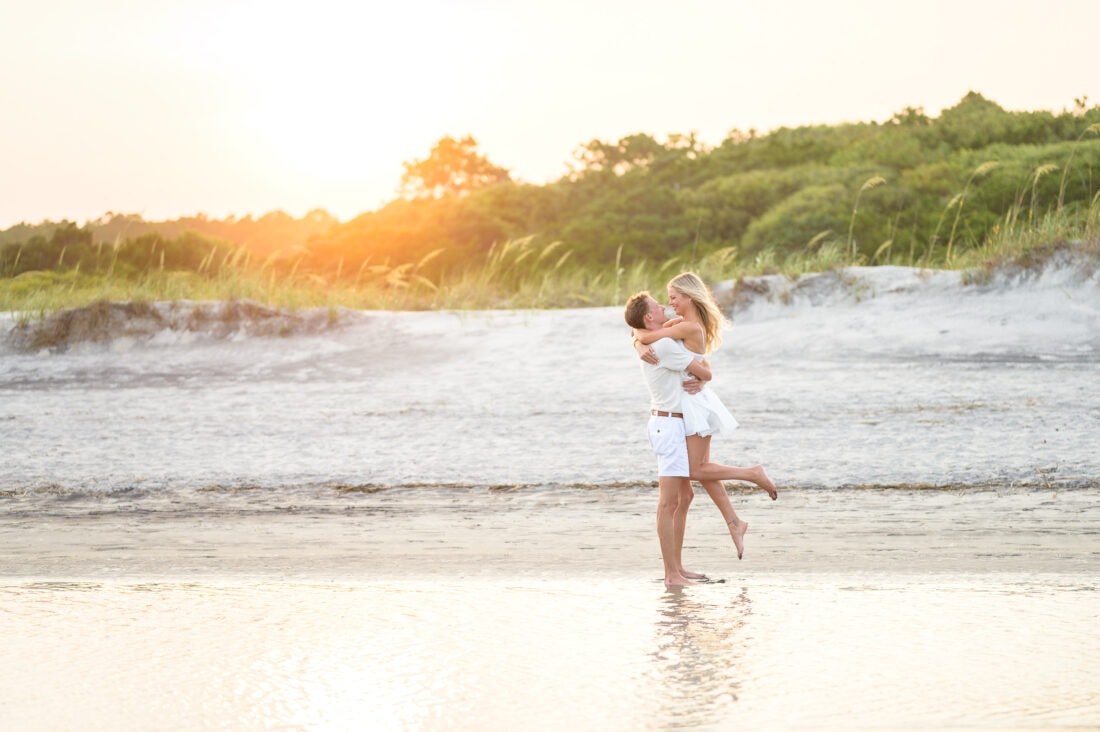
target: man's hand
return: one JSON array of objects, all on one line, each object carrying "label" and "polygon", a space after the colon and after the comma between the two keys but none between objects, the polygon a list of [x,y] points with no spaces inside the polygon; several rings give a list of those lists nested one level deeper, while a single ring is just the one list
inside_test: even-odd
[{"label": "man's hand", "polygon": [[689,394],[696,394],[700,392],[706,383],[694,377],[690,379],[682,382],[684,391]]},{"label": "man's hand", "polygon": [[634,341],[634,347],[640,359],[645,362],[654,365],[659,365],[659,359],[651,346],[644,344],[639,341]]}]

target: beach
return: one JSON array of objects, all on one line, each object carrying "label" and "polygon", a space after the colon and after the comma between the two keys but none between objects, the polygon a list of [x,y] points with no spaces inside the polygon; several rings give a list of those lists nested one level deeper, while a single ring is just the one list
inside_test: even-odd
[{"label": "beach", "polygon": [[1100,297],[1094,273],[1056,267],[975,287],[950,274],[884,267],[794,283],[770,280],[773,294],[736,309],[714,364],[716,388],[742,426],[711,450],[720,462],[768,465],[780,499],[730,483],[733,505],[750,526],[740,562],[719,513],[700,490],[690,511],[684,563],[710,579],[678,591],[664,588],[654,526],[655,470],[645,439],[646,394],[619,308],[468,313],[342,313],[341,327],[280,337],[170,330],[32,352],[0,345],[0,438],[6,457],[0,484],[0,717],[9,729],[365,729],[378,730],[1091,729],[1100,725],[1098,562],[1100,551]]},{"label": "beach", "polygon": [[564,729],[907,729],[1067,729],[1092,727],[1099,713],[1096,577],[1099,513],[1095,493],[1012,490],[923,491],[860,489],[790,491],[773,504],[761,493],[734,496],[741,514],[752,517],[745,558],[738,562],[718,513],[703,494],[692,508],[685,559],[713,580],[678,591],[665,591],[652,529],[653,489],[492,490],[402,489],[359,497],[339,512],[300,511],[282,501],[201,516],[168,509],[123,517],[93,512],[67,523],[5,522],[3,551],[4,718],[17,729]]}]

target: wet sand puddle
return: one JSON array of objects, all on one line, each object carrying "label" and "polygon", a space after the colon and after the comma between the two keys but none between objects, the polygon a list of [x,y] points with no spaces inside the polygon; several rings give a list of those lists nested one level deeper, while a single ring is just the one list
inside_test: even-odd
[{"label": "wet sand puddle", "polygon": [[1092,725],[1100,712],[1100,694],[1093,672],[1100,649],[1091,628],[1096,619],[1096,587],[1028,575],[887,578],[778,575],[767,581],[714,583],[668,593],[655,582],[615,579],[575,581],[525,577],[319,583],[245,583],[221,579],[190,583],[28,584],[2,587],[7,623],[17,623],[22,633],[4,646],[5,718],[17,728],[81,728],[88,718],[111,729],[201,728],[226,724],[236,729],[474,729],[499,728],[702,729],[783,728],[1050,728]]}]

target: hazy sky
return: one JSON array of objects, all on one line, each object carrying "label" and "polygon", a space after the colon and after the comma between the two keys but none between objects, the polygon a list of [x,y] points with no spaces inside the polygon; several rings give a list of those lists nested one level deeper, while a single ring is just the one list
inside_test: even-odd
[{"label": "hazy sky", "polygon": [[297,217],[318,206],[345,220],[392,200],[406,161],[425,157],[441,136],[473,134],[484,154],[522,180],[539,183],[560,177],[578,145],[643,132],[664,140],[667,134],[696,132],[706,144],[718,144],[730,130],[851,121],[884,121],[909,105],[935,115],[974,89],[1009,110],[1063,110],[1083,96],[1100,105],[1100,60],[1095,39],[1100,17],[1098,0],[922,0],[652,1],[646,0],[391,0],[281,2],[275,0],[6,0],[0,6],[0,226],[66,218],[82,223],[112,210],[157,220],[202,212],[214,216],[260,214],[279,209]]}]

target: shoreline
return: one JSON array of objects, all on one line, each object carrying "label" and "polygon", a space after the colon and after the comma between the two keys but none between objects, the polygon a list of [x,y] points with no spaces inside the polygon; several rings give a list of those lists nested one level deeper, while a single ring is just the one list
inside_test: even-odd
[{"label": "shoreline", "polygon": [[[125,503],[113,510],[96,499],[56,514],[33,510],[0,512],[0,578],[46,577],[76,579],[249,577],[378,579],[455,576],[492,577],[648,576],[660,565],[653,525],[656,491],[639,490],[485,491],[412,490],[345,496],[324,505],[288,502],[286,493],[262,504],[227,504],[216,495],[211,506],[175,507],[168,496],[160,509]],[[744,560],[738,561],[721,517],[704,493],[698,493],[689,514],[684,561],[693,569],[755,581],[780,573],[898,576],[1034,573],[1089,577],[1100,556],[1100,510],[1095,491],[901,491],[879,490],[782,491],[774,504],[761,492],[733,495],[736,510],[750,524]]]}]

